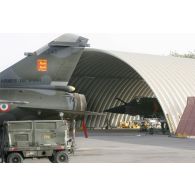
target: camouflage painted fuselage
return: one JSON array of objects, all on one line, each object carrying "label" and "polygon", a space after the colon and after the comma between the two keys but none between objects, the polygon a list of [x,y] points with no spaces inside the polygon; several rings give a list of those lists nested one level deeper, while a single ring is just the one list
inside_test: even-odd
[{"label": "camouflage painted fuselage", "polygon": [[51,118],[55,119],[59,118],[59,112],[63,112],[66,117],[74,116],[86,110],[86,100],[84,95],[76,93],[72,93],[74,88],[68,85],[69,80],[82,54],[84,47],[88,46],[87,43],[88,39],[78,36],[70,34],[65,34],[56,39],[40,49],[32,53],[26,53],[27,57],[0,73],[0,104],[4,103],[9,105],[10,109],[6,111],[0,111],[0,125],[3,121],[14,120],[37,119],[46,119]]}]

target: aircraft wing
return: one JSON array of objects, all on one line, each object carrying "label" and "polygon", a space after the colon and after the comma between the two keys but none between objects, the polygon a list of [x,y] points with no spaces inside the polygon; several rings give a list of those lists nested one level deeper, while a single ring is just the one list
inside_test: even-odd
[{"label": "aircraft wing", "polygon": [[23,104],[27,104],[30,102],[24,101],[14,101],[4,100],[0,100],[0,104],[20,104],[18,105]]},{"label": "aircraft wing", "polygon": [[106,115],[105,113],[101,113],[90,111],[84,111],[68,110],[61,109],[49,108],[42,108],[28,107],[28,105],[21,105],[17,107],[23,110],[32,112],[36,113],[40,113],[43,116],[47,116],[45,117],[52,115],[52,116],[55,115],[59,115],[60,112],[64,113],[67,118],[83,118],[85,116],[99,116]]},{"label": "aircraft wing", "polygon": [[126,112],[126,106],[124,105],[120,106],[119,106],[111,108],[104,110],[104,112],[116,113],[123,114]]},{"label": "aircraft wing", "polygon": [[124,105],[120,106],[114,107],[103,111],[106,112],[112,113],[123,114],[128,114],[133,116],[138,115],[147,115],[148,113],[148,111],[146,110],[139,109],[141,108],[138,106],[137,107],[135,106]]},{"label": "aircraft wing", "polygon": [[64,82],[68,83],[69,80],[82,54],[85,47],[89,46],[87,43],[89,40],[83,37],[71,34],[64,34],[46,45],[42,48],[34,52],[30,53],[24,53],[28,56],[23,59],[2,72],[0,74],[0,87],[23,87],[21,86],[28,87],[32,87],[35,85],[50,85],[52,81]]},{"label": "aircraft wing", "polygon": [[106,116],[106,113],[102,113],[90,111],[85,111],[84,114],[90,116]]}]

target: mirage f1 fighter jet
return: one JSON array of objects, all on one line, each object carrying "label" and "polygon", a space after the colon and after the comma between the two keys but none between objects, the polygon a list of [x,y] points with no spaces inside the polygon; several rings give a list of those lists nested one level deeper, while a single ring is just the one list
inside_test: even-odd
[{"label": "mirage f1 fighter jet", "polygon": [[116,107],[110,108],[104,111],[105,112],[115,113],[126,114],[133,115],[131,116],[139,115],[145,118],[154,118],[152,117],[162,118],[164,115],[160,105],[157,99],[156,98],[146,97],[137,97],[128,102],[126,102],[120,99],[121,98],[117,98],[115,99],[123,103],[124,104]]},{"label": "mirage f1 fighter jet", "polygon": [[74,93],[74,87],[68,85],[69,80],[83,52],[84,48],[89,46],[87,43],[89,40],[83,37],[71,34],[64,34],[56,39],[47,44],[47,45],[36,51],[31,53],[25,53],[26,57],[12,66],[0,73],[0,126],[4,121],[15,120],[51,119],[56,119],[59,115],[59,113],[63,113],[67,117],[77,117],[86,113],[86,100],[83,94]]}]

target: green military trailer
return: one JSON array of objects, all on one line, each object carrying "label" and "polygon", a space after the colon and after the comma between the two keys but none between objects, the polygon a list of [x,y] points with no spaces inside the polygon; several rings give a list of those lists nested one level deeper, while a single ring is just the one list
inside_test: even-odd
[{"label": "green military trailer", "polygon": [[73,142],[69,135],[69,126],[67,122],[63,120],[36,120],[34,121],[13,121],[5,122],[2,129],[4,133],[3,134],[3,148],[1,157],[3,158],[5,162],[10,163],[19,163],[23,162],[23,159],[30,158],[48,158],[50,162],[55,163],[65,163],[69,161],[69,154],[73,146]]}]

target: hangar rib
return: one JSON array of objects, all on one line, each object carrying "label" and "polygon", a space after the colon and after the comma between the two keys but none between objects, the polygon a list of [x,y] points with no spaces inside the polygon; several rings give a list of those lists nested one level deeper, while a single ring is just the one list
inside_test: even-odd
[{"label": "hangar rib", "polygon": [[[78,92],[86,95],[88,106],[88,110],[100,112],[104,110],[115,106],[119,106],[120,102],[115,101],[115,97],[119,97],[125,101],[131,101],[135,96],[152,97],[156,97],[158,100],[161,106],[167,121],[171,132],[175,133],[177,127],[181,116],[184,110],[187,100],[187,96],[195,96],[195,60],[168,56],[161,56],[145,54],[141,54],[113,51],[104,51],[90,48],[85,50],[70,80],[70,84],[76,87]],[[89,116],[87,120],[88,127],[103,127],[108,119],[112,124],[114,127],[119,123],[121,119],[131,117],[120,114],[112,114],[110,113],[105,116]]]}]

